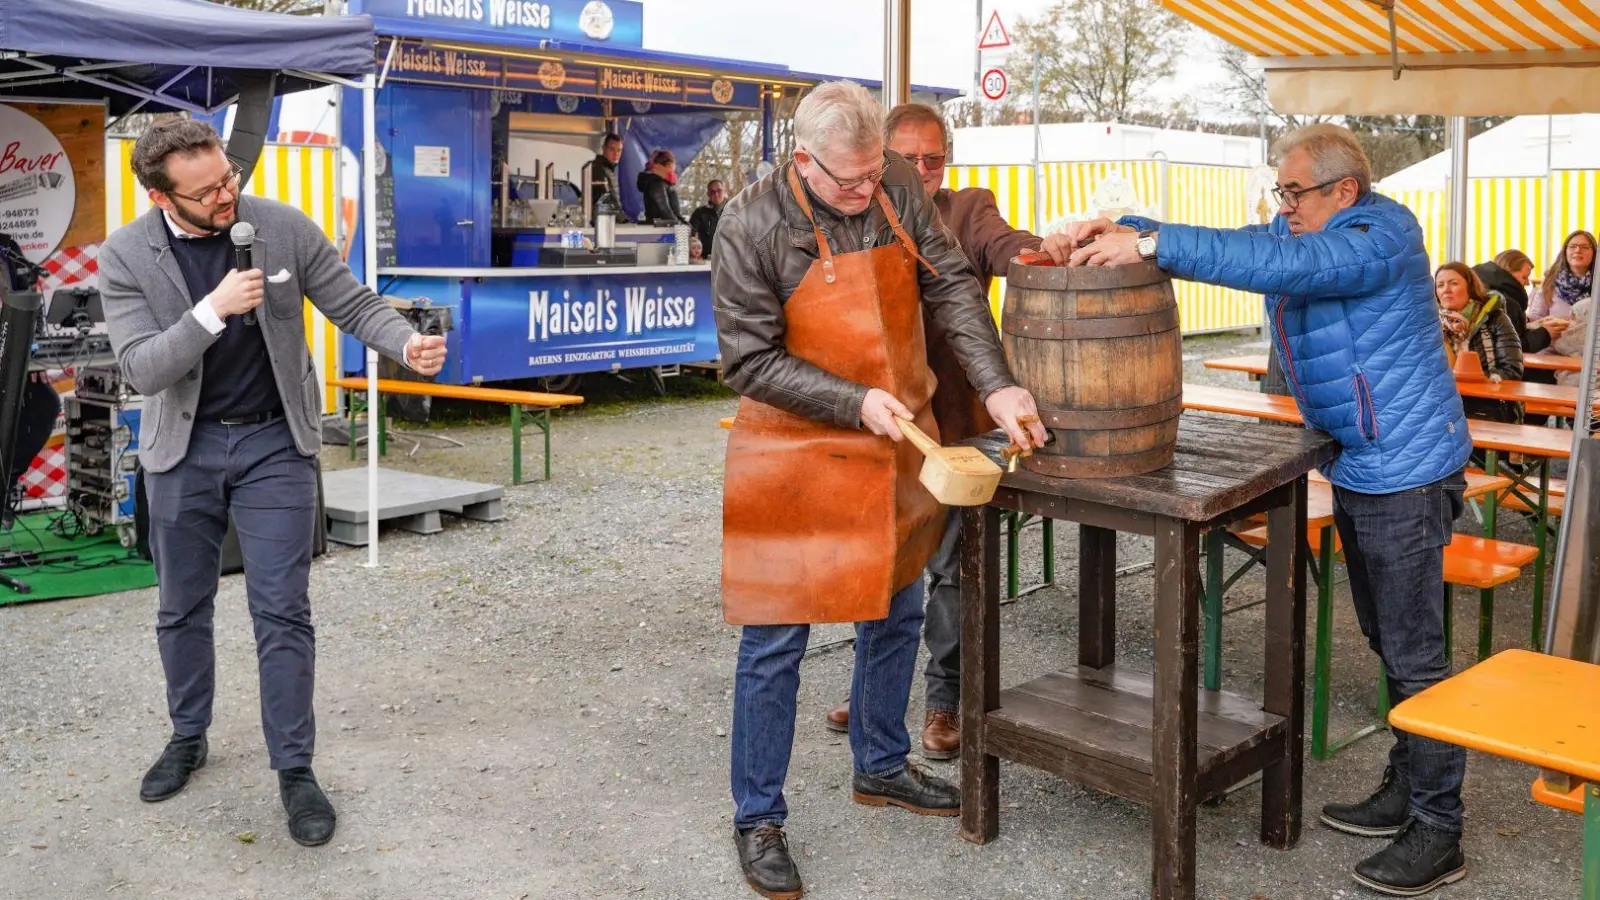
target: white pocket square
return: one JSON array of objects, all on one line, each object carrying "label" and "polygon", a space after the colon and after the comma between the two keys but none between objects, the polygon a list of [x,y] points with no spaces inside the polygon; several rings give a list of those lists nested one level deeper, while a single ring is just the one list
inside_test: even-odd
[{"label": "white pocket square", "polygon": [[285,269],[280,268],[278,272],[270,276],[266,280],[271,283],[277,284],[286,282],[290,277],[290,273]]}]

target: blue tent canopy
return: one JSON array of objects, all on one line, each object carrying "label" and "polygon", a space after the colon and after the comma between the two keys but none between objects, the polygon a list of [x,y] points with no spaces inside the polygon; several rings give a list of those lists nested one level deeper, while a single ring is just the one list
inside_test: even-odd
[{"label": "blue tent canopy", "polygon": [[230,104],[243,85],[269,71],[279,71],[279,94],[324,84],[324,76],[354,77],[374,71],[374,28],[370,16],[306,17],[242,9],[200,0],[5,0],[0,5],[0,96],[60,99],[109,99],[112,113],[178,111],[207,114]]}]

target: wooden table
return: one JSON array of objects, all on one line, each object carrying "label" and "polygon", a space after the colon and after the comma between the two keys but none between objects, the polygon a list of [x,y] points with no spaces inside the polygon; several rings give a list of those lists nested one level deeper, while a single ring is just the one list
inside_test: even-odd
[{"label": "wooden table", "polygon": [[[1257,354],[1232,357],[1206,361],[1205,366],[1213,369],[1244,372],[1254,377],[1264,375],[1268,370],[1268,359],[1266,355]],[[1577,372],[1581,371],[1582,361],[1579,357],[1548,353],[1524,353],[1524,368],[1554,371]]]},{"label": "wooden table", "polygon": [[[1184,416],[1173,465],[1148,475],[1111,479],[1053,479],[1022,470],[1005,476],[990,505],[964,510],[961,567],[964,661],[961,674],[962,762],[962,837],[983,844],[998,833],[998,765],[1000,758],[1017,761],[1152,807],[1152,898],[1186,900],[1195,896],[1195,806],[1257,771],[1263,772],[1261,840],[1282,850],[1294,846],[1300,837],[1304,713],[1306,472],[1337,455],[1334,439],[1316,432]],[[999,521],[1002,509],[1080,523],[1078,664],[1001,692],[999,684]],[[1199,546],[1204,531],[1265,510],[1273,543],[1296,551],[1268,555],[1264,702],[1198,688]],[[1115,664],[1116,531],[1155,537],[1154,677]],[[997,431],[969,441],[997,460],[1006,439]]]},{"label": "wooden table", "polygon": [[[1506,381],[1496,384],[1486,381],[1462,380],[1458,378],[1456,383],[1460,394],[1464,397],[1525,404],[1529,412],[1560,417],[1574,417],[1578,399],[1576,386],[1543,384],[1538,382]],[[1206,361],[1206,367],[1218,370],[1243,372],[1254,379],[1267,373],[1268,359],[1265,355],[1250,355]],[[1529,354],[1524,357],[1525,367],[1578,371],[1581,367],[1581,359],[1551,354]],[[1600,409],[1600,400],[1595,406]]]},{"label": "wooden table", "polygon": [[1507,650],[1402,702],[1390,711],[1390,723],[1406,732],[1519,761],[1586,781],[1583,900],[1600,900],[1600,737],[1600,708],[1591,699],[1600,694],[1600,666],[1522,650]]}]

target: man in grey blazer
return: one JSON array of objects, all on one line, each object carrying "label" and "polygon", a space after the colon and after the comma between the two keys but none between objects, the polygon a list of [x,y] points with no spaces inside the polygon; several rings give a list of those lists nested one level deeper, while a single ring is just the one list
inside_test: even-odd
[{"label": "man in grey blazer", "polygon": [[[445,357],[444,338],[419,335],[395,310],[355,279],[318,227],[300,211],[275,201],[240,195],[242,172],[227,159],[217,133],[204,123],[182,120],[158,124],[138,140],[131,158],[134,171],[154,208],[111,235],[98,252],[101,288],[109,331],[124,378],[143,396],[139,459],[146,472],[152,550],[159,581],[157,632],[174,734],[141,783],[140,798],[153,803],[176,795],[205,762],[214,688],[213,614],[222,545],[231,512],[243,555],[247,595],[257,643],[263,730],[293,839],[307,847],[326,843],[334,832],[336,813],[311,772],[315,732],[313,709],[314,639],[308,588],[314,526],[322,390],[305,337],[302,297],[307,297],[337,326],[424,376],[438,373]],[[236,271],[228,230],[238,221],[255,227],[251,270]]]}]

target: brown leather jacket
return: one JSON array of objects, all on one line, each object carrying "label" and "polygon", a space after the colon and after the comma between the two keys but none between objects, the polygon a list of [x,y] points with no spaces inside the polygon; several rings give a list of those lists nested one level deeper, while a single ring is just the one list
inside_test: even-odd
[{"label": "brown leather jacket", "polygon": [[[713,296],[725,382],[741,395],[792,413],[847,428],[861,428],[860,411],[868,386],[850,381],[790,355],[784,349],[785,320],[782,307],[818,256],[816,237],[786,183],[787,164],[747,188],[726,204],[718,228],[716,253],[712,259]],[[999,343],[985,296],[967,260],[953,242],[920,183],[917,171],[898,156],[885,152],[890,165],[881,185],[913,242],[939,275],[918,267],[926,318],[938,324],[960,369],[981,398],[1015,383]],[[837,255],[892,243],[895,238],[876,202],[857,216],[842,217],[811,195],[818,224]]]},{"label": "brown leather jacket", "polygon": [[[959,248],[974,268],[986,299],[992,278],[1004,276],[1013,257],[1027,250],[1037,249],[1042,240],[1030,232],[1012,228],[1000,214],[993,193],[987,189],[974,187],[956,191],[941,189],[934,196],[935,204],[943,221],[954,236]],[[942,330],[930,316],[924,316],[929,364],[939,383],[931,402],[943,442],[948,444],[990,431],[995,427],[980,398],[963,377]]]}]

